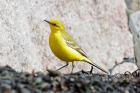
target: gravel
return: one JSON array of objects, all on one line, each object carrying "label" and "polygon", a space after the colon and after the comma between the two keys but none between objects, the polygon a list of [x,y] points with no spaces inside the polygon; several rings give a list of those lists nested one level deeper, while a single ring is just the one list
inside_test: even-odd
[{"label": "gravel", "polygon": [[0,93],[140,93],[140,71],[139,69],[132,73],[128,72],[126,72],[123,74],[118,74],[111,76],[112,75],[98,74],[90,74],[89,72],[81,71],[76,73],[70,74],[61,74],[60,72],[49,70],[45,72],[49,72],[46,74],[44,74],[40,72],[29,74],[31,73],[23,72],[16,72],[15,70],[8,66],[4,66],[6,67],[0,67]]}]

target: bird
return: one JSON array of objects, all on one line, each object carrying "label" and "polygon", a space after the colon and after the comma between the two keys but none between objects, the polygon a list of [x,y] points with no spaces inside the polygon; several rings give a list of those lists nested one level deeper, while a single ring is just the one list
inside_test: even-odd
[{"label": "bird", "polygon": [[58,70],[59,70],[69,65],[69,63],[72,63],[72,71],[70,72],[73,72],[74,66],[75,68],[74,62],[80,61],[81,62],[85,62],[97,68],[106,73],[108,73],[108,71],[107,71],[91,61],[87,56],[86,54],[82,49],[76,42],[73,38],[67,31],[64,24],[61,20],[51,19],[52,20],[47,21],[49,20],[43,20],[49,24],[50,28],[51,32],[50,30],[49,41],[49,45],[51,49],[51,50],[57,58],[58,58],[66,63],[65,65],[57,69]]}]

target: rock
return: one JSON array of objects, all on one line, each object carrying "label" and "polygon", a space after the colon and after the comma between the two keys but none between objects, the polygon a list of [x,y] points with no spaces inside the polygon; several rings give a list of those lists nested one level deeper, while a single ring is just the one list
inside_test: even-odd
[{"label": "rock", "polygon": [[[117,73],[123,74],[124,73],[128,71],[131,73],[135,71],[136,69],[137,71],[137,66],[133,63],[123,63],[117,66],[113,69],[111,74],[114,75]],[[133,69],[130,69],[131,68]]]},{"label": "rock", "polygon": [[[119,73],[122,74],[126,72],[132,73],[133,72],[138,69],[136,64],[135,63],[135,59],[133,58],[124,58],[122,62],[121,63],[117,63],[109,70],[111,75],[114,75]],[[130,69],[131,68],[133,69]]]},{"label": "rock", "polygon": [[140,50],[139,52],[140,48],[140,11],[139,11],[137,12],[136,12],[130,15],[129,20],[130,18],[129,24],[131,31],[133,35],[134,47],[134,52],[137,64],[140,69]]},{"label": "rock", "polygon": [[[58,75],[54,77],[49,74],[45,74],[40,72],[35,73],[35,75],[29,73],[28,76],[26,72],[22,72],[20,73],[16,71],[10,71],[14,69],[11,68],[7,69],[7,67],[1,67],[0,65],[0,69],[3,71],[7,71],[6,75],[4,76],[8,76],[10,74],[14,76],[9,76],[9,78],[4,78],[3,75],[0,74],[0,93],[125,93],[126,91],[129,93],[140,93],[140,89],[139,87],[140,85],[140,70],[137,70],[132,73],[128,72],[127,72],[120,74],[113,75],[99,74],[93,74],[95,73],[89,74],[87,72],[87,74],[79,72],[71,74],[68,74]],[[32,80],[29,79],[29,77],[32,77]],[[135,75],[138,74],[139,74],[139,75]],[[27,82],[22,82],[25,81]],[[29,82],[31,83],[26,83]]]},{"label": "rock", "polygon": [[24,88],[22,88],[20,92],[21,93],[33,93],[29,90]]},{"label": "rock", "polygon": [[[61,20],[65,23],[69,33],[70,33],[82,48],[87,54],[92,61],[106,69],[111,68],[115,63],[115,61],[120,62],[122,61],[124,57],[133,57],[133,47],[132,36],[128,29],[127,20],[127,16],[125,11],[126,9],[125,2],[122,0],[58,0],[60,1],[54,0],[22,0],[1,0],[0,3],[0,62],[1,66],[5,65],[9,65],[18,71],[23,71],[32,72],[32,70],[39,71],[46,71],[46,68],[54,70],[58,68],[64,64],[54,56],[50,50],[48,43],[48,38],[50,31],[49,27],[47,23],[43,22],[44,19],[49,20],[52,18]],[[88,70],[90,69],[90,65],[80,62],[75,65],[74,72],[81,70],[81,69]],[[71,73],[71,66],[67,66],[69,67],[65,68],[60,72],[67,73]],[[98,70],[94,70],[95,72],[99,72]]]},{"label": "rock", "polygon": [[140,10],[140,0],[125,0],[127,7],[127,13],[130,14],[134,13],[135,12]]}]

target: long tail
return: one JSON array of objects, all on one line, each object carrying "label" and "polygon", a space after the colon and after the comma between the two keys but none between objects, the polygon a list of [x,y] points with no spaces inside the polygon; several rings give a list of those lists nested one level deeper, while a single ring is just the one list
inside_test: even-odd
[{"label": "long tail", "polygon": [[88,59],[87,58],[83,60],[85,62],[95,67],[108,74],[110,74],[108,72],[99,66]]}]

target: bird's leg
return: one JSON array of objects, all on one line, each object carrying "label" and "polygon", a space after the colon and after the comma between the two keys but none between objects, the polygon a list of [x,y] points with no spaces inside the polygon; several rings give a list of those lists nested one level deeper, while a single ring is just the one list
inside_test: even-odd
[{"label": "bird's leg", "polygon": [[90,74],[92,74],[93,68],[93,66],[91,66]]},{"label": "bird's leg", "polygon": [[67,64],[63,66],[56,70],[59,70],[69,65],[67,61],[66,63]]},{"label": "bird's leg", "polygon": [[73,73],[74,66],[74,62],[72,62],[72,69],[71,73]]}]

